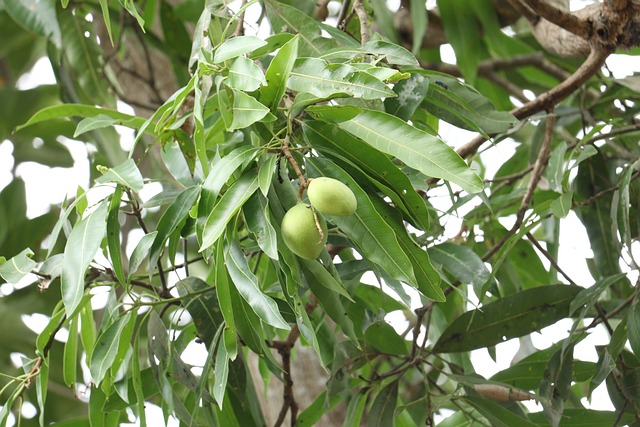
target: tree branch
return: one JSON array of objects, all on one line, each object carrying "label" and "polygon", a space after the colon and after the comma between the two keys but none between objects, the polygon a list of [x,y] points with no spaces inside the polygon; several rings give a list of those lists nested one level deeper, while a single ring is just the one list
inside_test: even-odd
[{"label": "tree branch", "polygon": [[592,29],[589,22],[581,19],[567,11],[558,8],[548,3],[544,0],[526,0],[526,5],[535,13],[539,16],[560,27],[586,40],[590,38],[592,33]]}]

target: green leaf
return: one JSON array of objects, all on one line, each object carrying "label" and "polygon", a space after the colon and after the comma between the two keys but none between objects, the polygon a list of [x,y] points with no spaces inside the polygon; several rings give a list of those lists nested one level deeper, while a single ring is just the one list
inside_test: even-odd
[{"label": "green leaf", "polygon": [[225,322],[225,328],[223,332],[223,336],[224,344],[230,359],[235,360],[238,353],[237,333],[234,316],[234,309],[232,305],[232,299],[230,286],[230,279],[224,261],[224,255],[223,244],[219,241],[215,248],[214,274],[216,286],[216,294],[219,306]]},{"label": "green leaf", "polygon": [[356,118],[338,124],[341,128],[360,138],[382,152],[392,155],[405,163],[409,166],[429,176],[446,179],[458,185],[470,193],[476,193],[482,191],[483,183],[479,176],[472,171],[458,154],[441,140],[415,128],[398,118],[382,112],[371,110],[365,110]]},{"label": "green leaf", "polygon": [[253,233],[259,246],[270,259],[278,260],[277,241],[277,237],[276,232],[272,224],[269,211],[268,200],[263,197],[257,192],[247,200],[243,207],[243,212],[249,231]]},{"label": "green leaf", "polygon": [[116,358],[120,341],[120,337],[131,316],[130,310],[120,317],[98,336],[92,356],[90,366],[90,371],[94,382],[99,385],[102,381]]},{"label": "green leaf", "polygon": [[573,192],[568,192],[563,194],[551,203],[551,213],[558,218],[564,218],[568,215],[572,208],[573,196]]},{"label": "green leaf", "polygon": [[225,81],[226,85],[236,90],[252,92],[267,84],[264,74],[260,68],[251,60],[242,56],[235,59],[229,70],[228,78]]},{"label": "green leaf", "polygon": [[269,65],[266,72],[266,86],[261,87],[261,95],[260,99],[262,103],[270,108],[272,112],[275,112],[286,90],[286,85],[298,55],[299,36],[295,36],[281,47],[278,52],[272,60]]},{"label": "green leaf", "polygon": [[[578,408],[566,408],[563,413],[559,426],[564,427],[593,427],[612,426],[616,424],[621,425],[628,425],[633,422],[634,416],[632,413],[621,414],[615,411],[606,411]],[[543,416],[542,412],[538,412],[529,414],[529,419],[537,425],[546,425],[546,421]]]},{"label": "green leaf", "polygon": [[111,109],[82,104],[70,104],[57,105],[46,107],[36,113],[25,123],[16,128],[16,132],[33,125],[47,121],[60,118],[81,117],[87,118],[104,117],[108,117],[113,120],[113,124],[117,124],[136,129],[141,128],[145,122],[144,119],[133,116]]},{"label": "green leaf", "polygon": [[467,247],[451,243],[444,243],[428,248],[429,258],[435,263],[441,265],[455,277],[463,283],[475,286],[482,286],[490,277],[490,273],[484,263],[477,254]]},{"label": "green leaf", "polygon": [[407,175],[398,168],[390,158],[368,144],[344,131],[335,125],[314,121],[302,122],[305,138],[314,148],[333,158],[336,163],[345,168],[345,162],[356,166],[366,174],[368,179],[374,183],[378,182],[382,185],[378,187],[388,195],[395,204],[405,212],[419,225],[426,231],[429,226],[429,214],[424,200],[416,191]]},{"label": "green leaf", "polygon": [[284,319],[281,314],[275,301],[261,291],[256,277],[251,270],[243,252],[237,241],[233,240],[229,245],[225,252],[225,258],[229,274],[236,288],[240,294],[259,317],[266,323],[280,329],[289,330],[290,326]]},{"label": "green leaf", "polygon": [[[385,99],[384,103],[386,112],[403,120],[409,120],[413,115],[416,110],[422,103],[429,90],[429,78],[417,73],[413,73],[410,78],[401,81],[395,85],[393,89],[397,96]],[[424,10],[419,9],[419,13],[425,16]]]},{"label": "green leaf", "polygon": [[413,54],[406,49],[396,44],[382,40],[371,40],[363,45],[362,50],[373,54],[382,55],[387,62],[394,65],[415,66],[419,65],[418,61]]},{"label": "green leaf", "polygon": [[230,131],[238,129],[243,129],[264,118],[270,111],[267,107],[255,99],[255,98],[240,91],[233,90],[234,97],[233,100],[233,119],[227,130]]},{"label": "green leaf", "polygon": [[217,348],[215,364],[214,379],[213,391],[214,397],[220,408],[222,408],[229,374],[229,358],[224,343],[221,339]]},{"label": "green leaf", "polygon": [[158,222],[157,229],[158,234],[156,235],[150,250],[149,259],[149,274],[151,275],[169,237],[188,216],[190,211],[195,203],[199,194],[200,189],[197,185],[184,190],[178,196],[168,209],[164,213]]},{"label": "green leaf", "polygon": [[510,411],[503,406],[489,400],[478,397],[470,396],[463,396],[462,399],[469,404],[484,416],[490,422],[492,426],[499,427],[511,427],[515,426],[528,427],[538,427],[538,425],[531,422]]},{"label": "green leaf", "polygon": [[108,115],[101,114],[95,117],[87,117],[83,119],[79,122],[73,135],[74,138],[93,130],[112,126],[117,124],[117,120],[114,118],[108,116]]},{"label": "green leaf", "polygon": [[391,427],[395,426],[395,412],[397,404],[399,380],[395,380],[384,387],[377,395],[375,399],[372,403],[368,414],[367,423],[367,427]]},{"label": "green leaf", "polygon": [[109,251],[109,255],[111,260],[114,272],[118,281],[123,285],[126,281],[124,275],[120,235],[119,211],[122,195],[122,187],[118,184],[115,191],[112,195],[109,204],[109,210],[107,220],[107,243]]},{"label": "green leaf", "polygon": [[542,403],[545,416],[549,422],[554,427],[559,426],[564,408],[564,402],[569,396],[571,392],[571,388],[573,364],[573,350],[574,346],[572,342],[565,348],[563,347],[556,351],[550,359],[540,382],[539,395],[543,398]]},{"label": "green leaf", "polygon": [[423,108],[440,119],[464,129],[481,132],[487,134],[506,132],[519,122],[512,114],[506,111],[498,111],[488,98],[479,93],[473,88],[448,75],[436,72],[424,70],[411,70],[429,77],[429,89],[423,103]]},{"label": "green leaf", "polygon": [[238,36],[227,40],[220,45],[215,51],[213,61],[213,63],[219,63],[245,54],[265,45],[266,41],[254,36]]},{"label": "green leaf", "polygon": [[572,300],[583,288],[571,285],[551,285],[528,289],[483,306],[478,309],[466,312],[451,323],[440,337],[433,349],[434,352],[461,352],[491,346],[515,337],[519,337],[544,328],[569,315],[569,306]]},{"label": "green leaf", "polygon": [[300,261],[305,264],[306,268],[311,272],[319,284],[323,285],[323,286],[353,302],[352,298],[339,281],[317,260],[309,260],[301,259]]},{"label": "green leaf", "polygon": [[157,231],[154,231],[144,235],[140,240],[134,249],[131,255],[129,262],[129,268],[128,281],[130,281],[132,276],[134,275],[145,259],[148,255],[151,247],[158,233]]},{"label": "green leaf", "polygon": [[417,287],[416,279],[411,262],[400,246],[393,230],[384,220],[377,211],[365,191],[356,184],[346,173],[326,159],[318,158],[308,158],[308,164],[312,173],[319,176],[327,176],[338,180],[346,184],[355,194],[357,201],[357,208],[355,213],[347,217],[333,217],[333,222],[356,244],[358,249],[366,258],[379,265],[391,276]]},{"label": "green leaf", "polygon": [[72,387],[75,385],[77,377],[78,355],[79,331],[79,316],[74,316],[71,320],[69,328],[69,335],[64,347],[63,362],[63,375],[64,381],[67,386]]},{"label": "green leaf", "polygon": [[638,303],[638,298],[635,298],[631,306],[627,312],[627,327],[629,342],[635,355],[640,357],[640,303]]},{"label": "green leaf", "polygon": [[0,261],[0,276],[6,281],[10,283],[16,283],[32,271],[36,267],[37,263],[30,258],[35,254],[30,248],[26,248],[22,252],[8,260]]},{"label": "green leaf", "polygon": [[196,277],[191,276],[179,281],[176,285],[179,294],[183,299],[183,304],[191,316],[198,332],[198,337],[204,342],[207,347],[211,347],[215,335],[217,330],[223,321],[221,310],[217,302],[217,288],[210,285],[201,279]]},{"label": "green leaf", "polygon": [[229,188],[213,208],[208,216],[203,230],[202,241],[199,252],[201,252],[214,244],[224,232],[229,222],[242,206],[258,188],[258,174],[247,172]]},{"label": "green leaf", "polygon": [[109,182],[118,183],[134,191],[138,192],[142,190],[144,184],[143,182],[143,178],[138,168],[133,159],[127,159],[125,162],[113,168],[108,169],[102,176],[96,179],[96,182],[103,184]]},{"label": "green leaf", "polygon": [[42,1],[34,0],[3,0],[4,9],[11,17],[14,21],[27,30],[50,39],[56,47],[60,47],[61,41],[61,31],[56,14],[56,0],[50,0]]},{"label": "green leaf", "polygon": [[405,355],[409,354],[407,343],[402,337],[400,337],[393,327],[383,320],[379,320],[370,324],[365,331],[364,336],[365,342],[383,353]]},{"label": "green leaf", "polygon": [[478,21],[472,9],[469,5],[466,0],[438,0],[437,2],[447,40],[452,46],[456,54],[457,63],[462,73],[466,80],[472,83],[475,81],[478,65],[482,53],[485,49],[483,44]]},{"label": "green leaf", "polygon": [[301,41],[299,48],[302,56],[319,56],[322,52],[322,44],[318,41],[326,41],[321,36],[321,30],[318,22],[308,15],[296,8],[286,4],[276,1],[270,0],[264,2],[266,8],[266,12],[274,32],[278,33],[285,32],[289,32],[298,35]]},{"label": "green leaf", "polygon": [[294,68],[291,72],[288,86],[291,90],[310,93],[315,96],[322,98],[328,98],[346,94],[356,98],[371,99],[378,99],[397,95],[383,83],[369,74],[361,71],[352,66],[345,64],[329,64],[324,60],[316,58],[301,58],[296,61]]},{"label": "green leaf", "polygon": [[416,56],[419,52],[423,42],[423,38],[426,33],[428,24],[428,15],[425,10],[422,0],[410,0],[411,21],[413,30],[413,38],[412,53]]},{"label": "green leaf", "polygon": [[570,313],[571,315],[575,314],[577,310],[583,307],[589,308],[597,302],[601,294],[618,281],[622,280],[626,277],[626,273],[619,273],[619,274],[607,277],[599,280],[588,288],[581,290],[571,303],[570,308]]},{"label": "green leaf", "polygon": [[324,391],[318,395],[310,405],[299,414],[296,422],[296,426],[314,426],[322,417],[324,415],[333,409],[342,399],[342,397],[338,395],[334,395],[327,399],[327,392]]},{"label": "green leaf", "polygon": [[108,204],[106,199],[90,214],[74,226],[68,238],[64,251],[64,263],[61,276],[61,291],[67,315],[71,316],[80,302],[85,290],[85,272],[99,249],[106,232],[106,220],[108,212]]}]

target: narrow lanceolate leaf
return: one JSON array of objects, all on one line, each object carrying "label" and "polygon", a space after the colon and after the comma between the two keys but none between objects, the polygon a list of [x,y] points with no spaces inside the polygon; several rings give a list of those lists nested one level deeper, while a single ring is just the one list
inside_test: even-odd
[{"label": "narrow lanceolate leaf", "polygon": [[418,66],[418,61],[413,54],[406,49],[396,44],[382,40],[373,40],[366,43],[362,48],[363,51],[374,54],[383,55],[385,59],[389,64],[411,66]]},{"label": "narrow lanceolate leaf", "polygon": [[229,359],[224,342],[220,340],[217,348],[215,364],[213,394],[216,401],[220,409],[222,408],[224,399],[225,391],[227,384],[229,372]]},{"label": "narrow lanceolate leaf", "polygon": [[433,352],[454,352],[469,351],[494,345],[512,338],[522,336],[541,329],[552,324],[561,319],[568,316],[570,303],[583,288],[571,285],[551,285],[528,289],[483,306],[479,309],[468,311],[455,320],[444,332],[434,347]]},{"label": "narrow lanceolate leaf", "polygon": [[367,427],[391,427],[395,426],[395,410],[397,405],[399,380],[396,380],[388,385],[379,392],[372,404],[368,416]]},{"label": "narrow lanceolate leaf", "polygon": [[138,243],[134,249],[132,253],[129,261],[129,265],[128,280],[135,274],[137,270],[142,264],[142,263],[149,253],[151,247],[158,233],[159,232],[155,231],[150,233],[143,236]]},{"label": "narrow lanceolate leaf", "polygon": [[640,355],[640,303],[638,302],[638,298],[636,298],[629,309],[627,313],[627,328],[629,341],[632,349],[636,356]]},{"label": "narrow lanceolate leaf", "polygon": [[94,351],[91,359],[90,370],[92,377],[96,384],[100,383],[116,358],[117,353],[120,340],[120,336],[124,328],[127,324],[131,316],[131,312],[127,312],[106,329],[97,339]]},{"label": "narrow lanceolate leaf", "polygon": [[315,96],[323,98],[328,98],[345,94],[358,98],[369,99],[378,99],[397,95],[383,83],[371,75],[361,71],[352,66],[344,64],[330,66],[326,61],[316,58],[302,58],[297,61],[295,66],[290,75],[288,86],[294,91],[310,93]]},{"label": "narrow lanceolate leaf", "polygon": [[529,421],[510,411],[503,406],[484,398],[472,396],[465,396],[463,399],[489,420],[492,426],[501,427],[510,427],[514,426],[531,427],[536,427],[539,425]]},{"label": "narrow lanceolate leaf", "polygon": [[258,188],[258,175],[250,171],[244,175],[234,183],[220,199],[211,211],[204,226],[200,251],[202,251],[213,245],[223,233],[228,223],[241,207]]},{"label": "narrow lanceolate leaf", "polygon": [[151,247],[149,255],[149,272],[151,273],[163,250],[166,242],[170,236],[187,217],[198,196],[200,188],[196,185],[183,191],[165,212],[158,223],[157,230],[157,234]]},{"label": "narrow lanceolate leaf", "polygon": [[245,204],[243,208],[244,215],[249,231],[254,234],[259,247],[263,250],[266,255],[275,260],[278,260],[277,241],[277,235],[275,229],[271,223],[270,212],[267,199],[261,196],[257,191]]},{"label": "narrow lanceolate leaf", "polygon": [[63,377],[66,385],[72,387],[76,382],[76,374],[78,363],[78,353],[79,333],[78,329],[80,316],[79,315],[72,318],[69,328],[69,335],[66,343],[64,347],[63,372]]},{"label": "narrow lanceolate leaf", "polygon": [[61,31],[56,14],[56,1],[52,0],[43,1],[33,0],[5,0],[3,3],[4,9],[9,15],[14,20],[22,26],[32,32],[46,37],[58,47],[60,47],[61,41]]},{"label": "narrow lanceolate leaf", "polygon": [[133,159],[127,159],[126,161],[113,168],[108,169],[102,176],[96,179],[96,183],[104,183],[111,182],[120,184],[137,192],[143,189],[143,178]]},{"label": "narrow lanceolate leaf", "polygon": [[264,105],[251,96],[241,91],[233,90],[234,95],[233,104],[233,119],[227,130],[230,131],[245,128],[262,119],[271,111]]},{"label": "narrow lanceolate leaf", "polygon": [[299,37],[295,36],[281,47],[271,62],[266,72],[266,80],[267,84],[261,88],[261,101],[270,108],[274,113],[286,89],[286,84],[294,65],[298,55],[298,47]]},{"label": "narrow lanceolate leaf", "polygon": [[193,319],[195,325],[200,339],[210,348],[217,329],[223,322],[222,314],[216,298],[217,289],[199,278],[191,276],[179,281],[176,285],[179,294],[183,299],[183,304],[186,308]]},{"label": "narrow lanceolate leaf", "polygon": [[26,248],[22,252],[6,261],[0,263],[0,276],[6,281],[10,283],[16,283],[21,279],[32,271],[37,263],[30,258],[35,254],[30,248]]},{"label": "narrow lanceolate leaf", "polygon": [[257,278],[253,273],[250,268],[239,244],[234,239],[225,252],[225,259],[227,263],[227,268],[232,280],[240,294],[259,317],[266,323],[280,329],[290,330],[290,326],[284,319],[280,313],[276,302],[271,298],[263,293],[259,286]]},{"label": "narrow lanceolate leaf", "polygon": [[68,238],[64,251],[64,263],[61,278],[62,299],[68,316],[72,314],[80,302],[84,293],[84,279],[87,268],[99,249],[106,232],[106,219],[108,211],[108,201],[103,201],[98,208],[81,221],[75,225]]},{"label": "narrow lanceolate leaf", "polygon": [[392,277],[417,287],[416,279],[411,262],[399,244],[394,231],[385,221],[375,208],[366,192],[347,174],[328,160],[321,158],[309,158],[308,163],[312,172],[317,175],[330,177],[345,183],[355,194],[357,201],[357,209],[355,213],[347,217],[332,217],[334,223],[354,242],[365,257],[380,266]]},{"label": "narrow lanceolate leaf", "polygon": [[17,127],[16,131],[35,124],[54,119],[75,117],[94,118],[99,116],[108,117],[113,120],[112,124],[118,124],[134,128],[141,128],[146,120],[126,114],[113,109],[102,108],[91,105],[79,104],[61,104],[44,108],[36,113],[25,123]]},{"label": "narrow lanceolate leaf", "polygon": [[122,195],[122,188],[119,184],[111,198],[109,205],[109,211],[107,221],[107,242],[114,272],[118,281],[123,284],[125,281],[122,259],[122,255],[120,233],[119,212]]},{"label": "narrow lanceolate leaf", "polygon": [[216,63],[222,62],[250,52],[267,44],[264,40],[254,36],[239,36],[227,40],[218,47],[215,52],[213,62]]},{"label": "narrow lanceolate leaf", "polygon": [[454,150],[439,139],[415,128],[397,117],[378,111],[366,110],[351,120],[339,123],[340,127],[363,140],[379,150],[395,157],[411,167],[427,175],[447,180],[458,185],[470,193],[476,193],[482,191],[483,183],[480,177],[472,171],[464,161]]}]

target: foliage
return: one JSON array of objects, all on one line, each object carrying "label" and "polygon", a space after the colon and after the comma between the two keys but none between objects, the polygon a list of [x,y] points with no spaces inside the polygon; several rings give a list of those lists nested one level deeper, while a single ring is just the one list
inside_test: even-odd
[{"label": "foliage", "polygon": [[[146,426],[151,402],[184,425],[254,426],[282,423],[287,412],[293,425],[311,425],[336,411],[344,426],[485,425],[640,425],[640,300],[637,293],[638,181],[638,75],[616,80],[607,71],[592,79],[613,47],[594,44],[591,60],[561,58],[543,51],[524,21],[500,32],[500,2],[439,0],[441,26],[459,58],[455,66],[442,63],[438,49],[421,43],[434,18],[425,19],[424,2],[403,2],[410,26],[394,26],[394,12],[381,1],[343,1],[339,12],[326,8],[329,2],[258,0],[238,2],[233,12],[222,1],[42,2],[30,10],[26,2],[4,0],[0,2],[0,137],[14,148],[11,181],[0,191],[0,298],[0,426],[29,402],[37,408],[37,417],[19,419],[20,425],[113,426],[136,417]],[[349,217],[327,216],[328,244],[316,260],[299,259],[285,244],[279,227],[285,212],[305,197],[309,178],[337,178],[355,194],[358,209]],[[66,169],[75,163],[65,142],[75,137],[89,145],[90,184],[71,190],[69,198],[38,217],[28,217],[25,185],[16,168],[29,162]],[[557,263],[563,218],[576,215],[586,229],[594,256],[587,263],[595,284],[574,282]],[[493,357],[510,338],[522,338],[521,358],[489,379],[471,361],[471,351],[486,349]],[[309,350],[328,375],[326,386],[303,403],[297,391],[308,379],[290,374],[301,352]],[[527,336],[567,318],[573,325],[561,342],[542,350],[525,345]],[[53,67],[57,83],[24,90],[16,83],[45,54]],[[605,328],[610,341],[597,347],[598,363],[583,360],[575,349],[595,328]],[[593,411],[585,402],[600,384],[605,384],[616,411]],[[260,400],[264,390],[259,378],[284,396],[274,414]],[[467,145],[443,138],[454,126],[479,135]],[[122,150],[116,124],[136,131],[130,150]],[[508,156],[493,154],[507,139],[517,148]],[[25,326],[44,315],[47,320],[38,334]],[[196,350],[203,356],[196,367],[183,356]],[[136,108],[133,114],[117,110],[119,99]],[[256,23],[243,13],[257,9],[264,13]],[[404,316],[407,320],[389,325],[389,314]]]}]

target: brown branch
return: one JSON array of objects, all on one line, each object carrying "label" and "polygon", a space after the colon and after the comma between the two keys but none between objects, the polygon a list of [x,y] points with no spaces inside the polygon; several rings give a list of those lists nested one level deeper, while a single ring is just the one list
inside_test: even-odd
[{"label": "brown branch", "polygon": [[537,16],[535,12],[525,4],[524,4],[522,0],[508,0],[512,7],[520,13],[526,19],[530,22],[536,22]]},{"label": "brown branch", "polygon": [[548,3],[544,0],[526,0],[526,5],[535,13],[540,17],[545,19],[554,24],[586,40],[587,40],[591,37],[592,29],[590,23],[581,19],[567,11],[558,8]]},{"label": "brown branch", "polygon": [[278,417],[273,427],[278,427],[283,424],[286,414],[290,409],[291,413],[291,426],[296,425],[298,406],[293,391],[293,380],[291,376],[291,350],[298,338],[300,334],[299,328],[294,324],[285,341],[275,341],[270,343],[271,347],[276,349],[282,358],[284,379],[283,404]]},{"label": "brown branch", "polygon": [[525,234],[532,243],[545,257],[556,270],[559,274],[560,273],[570,284],[575,285],[577,284],[562,270],[557,262],[546,249],[541,246],[537,239],[529,232]]},{"label": "brown branch", "polygon": [[351,0],[343,0],[341,10],[340,8],[339,14],[337,20],[337,28],[344,30],[345,27],[346,29],[346,24],[345,20],[346,20],[349,13],[349,9],[351,4]]},{"label": "brown branch", "polygon": [[289,146],[289,139],[287,134],[281,149],[282,156],[286,158],[294,170],[298,178],[299,182],[298,200],[302,200],[302,195],[305,189],[309,185],[297,162],[293,157],[290,151]]},{"label": "brown branch", "polygon": [[354,10],[357,15],[360,22],[360,26],[361,44],[363,45],[369,41],[369,36],[368,17],[364,8],[363,0],[356,0],[354,4]]},{"label": "brown branch", "polygon": [[[539,112],[545,110],[549,110],[572,93],[589,79],[592,75],[596,73],[604,63],[607,57],[611,54],[611,50],[603,48],[594,48],[586,60],[572,75],[557,86],[546,92],[541,94],[533,100],[516,109],[510,111],[517,119],[521,120]],[[476,153],[479,148],[486,140],[484,136],[479,135],[472,140],[458,149],[457,152],[461,157],[466,158]]]},{"label": "brown branch", "polygon": [[[235,31],[233,35],[234,36],[240,36],[244,35],[244,27],[245,11],[243,11],[238,17],[238,19]],[[240,7],[240,9],[246,5],[247,4],[247,0],[242,0]]]}]

